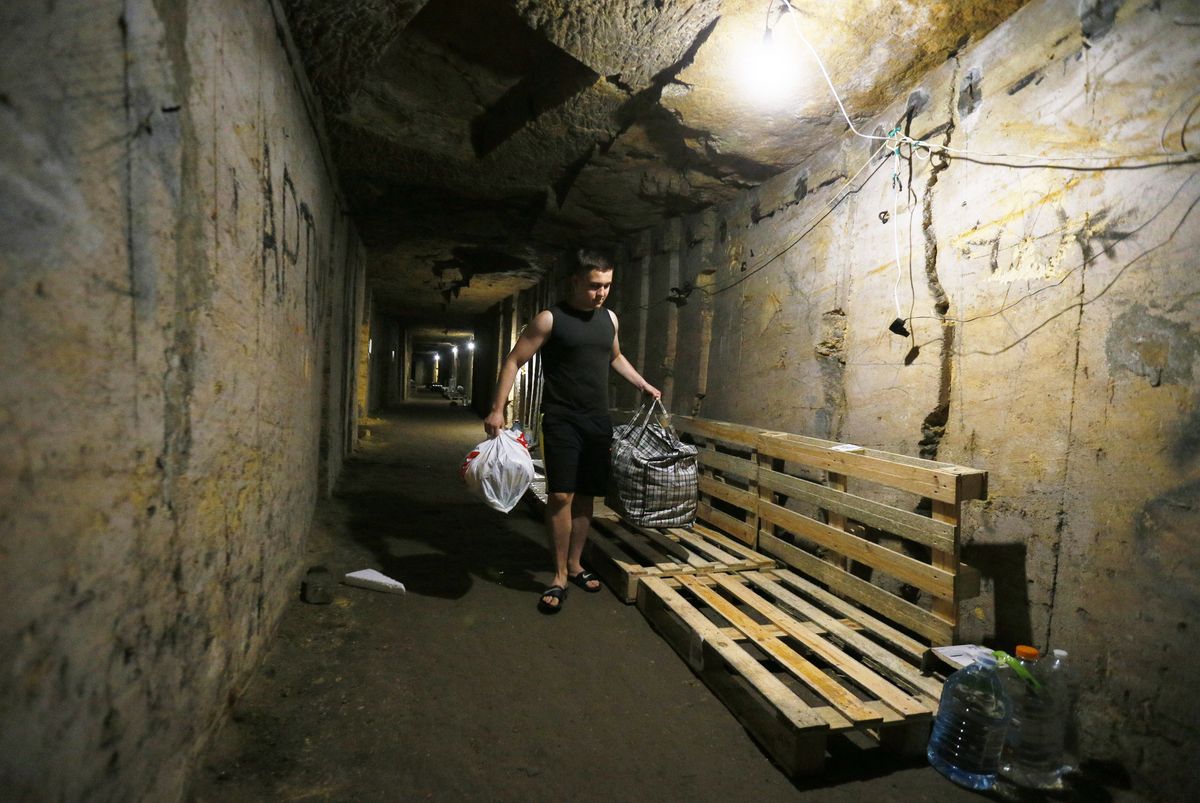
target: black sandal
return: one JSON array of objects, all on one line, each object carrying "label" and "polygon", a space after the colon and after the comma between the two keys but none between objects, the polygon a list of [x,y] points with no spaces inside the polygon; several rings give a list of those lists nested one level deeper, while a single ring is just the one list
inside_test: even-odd
[{"label": "black sandal", "polygon": [[[573,576],[568,576],[568,580],[573,584],[582,588],[588,593],[597,593],[601,591],[603,587],[598,577],[589,571],[584,570]],[[588,586],[592,582],[596,582],[595,587]]]},{"label": "black sandal", "polygon": [[[560,613],[567,594],[567,589],[559,585],[554,585],[547,588],[543,593],[538,603],[538,608],[542,613],[549,614]],[[550,604],[546,602],[546,598],[556,599],[558,604]]]}]

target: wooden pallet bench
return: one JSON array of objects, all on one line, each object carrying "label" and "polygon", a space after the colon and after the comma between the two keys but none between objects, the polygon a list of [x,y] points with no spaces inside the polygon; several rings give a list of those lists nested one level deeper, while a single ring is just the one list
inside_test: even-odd
[{"label": "wooden pallet bench", "polygon": [[[958,562],[961,503],[986,495],[986,472],[805,437],[695,419],[674,419],[677,429],[722,457],[707,461],[709,498],[734,520],[753,524],[756,550],[780,561],[786,568],[642,578],[637,601],[640,610],[789,774],[817,772],[823,765],[827,739],[833,734],[863,733],[883,745],[910,754],[924,749],[942,682],[919,671],[926,646],[953,642],[958,602],[978,592],[978,576]],[[730,486],[743,494],[713,492],[717,484]],[[753,462],[754,470],[725,458]]]}]

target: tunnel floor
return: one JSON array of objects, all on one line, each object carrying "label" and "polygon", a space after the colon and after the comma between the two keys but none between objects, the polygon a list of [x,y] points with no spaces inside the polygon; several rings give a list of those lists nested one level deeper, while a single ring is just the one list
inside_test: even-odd
[{"label": "tunnel floor", "polygon": [[788,779],[632,606],[623,605],[610,591],[589,595],[575,588],[559,616],[539,615],[535,603],[551,573],[541,524],[524,505],[503,516],[469,496],[456,475],[461,458],[484,434],[475,414],[430,395],[368,422],[369,435],[346,466],[335,498],[321,502],[307,562],[326,564],[336,577],[353,570],[372,567],[407,584],[407,595],[392,595],[338,585],[333,605],[308,605],[293,597],[265,658],[200,761],[190,784],[191,801],[606,800],[691,800],[949,801],[979,799],[945,781],[923,762],[847,745],[832,755],[822,776],[795,784]]}]

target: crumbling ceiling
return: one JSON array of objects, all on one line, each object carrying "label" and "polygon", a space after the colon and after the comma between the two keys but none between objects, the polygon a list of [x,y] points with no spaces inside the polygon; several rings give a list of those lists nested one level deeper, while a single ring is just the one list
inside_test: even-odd
[{"label": "crumbling ceiling", "polygon": [[[384,310],[414,320],[460,326],[508,294],[535,281],[556,253],[582,243],[605,244],[674,216],[716,204],[806,159],[847,130],[818,71],[780,15],[778,0],[702,0],[283,0],[309,75],[324,106],[335,162],[368,251],[371,286]],[[819,52],[852,114],[868,119],[929,70],[1012,14],[1025,0],[794,0],[795,22]],[[782,70],[794,79],[773,104],[758,101],[741,68],[760,51],[768,18],[774,23],[773,46],[787,53]]]}]

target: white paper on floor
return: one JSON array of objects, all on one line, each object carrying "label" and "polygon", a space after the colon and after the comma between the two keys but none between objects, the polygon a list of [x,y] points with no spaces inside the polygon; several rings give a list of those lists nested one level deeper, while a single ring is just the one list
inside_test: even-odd
[{"label": "white paper on floor", "polygon": [[351,586],[393,593],[406,593],[406,589],[403,583],[389,577],[374,569],[366,569],[347,573],[343,579],[343,583]]}]

